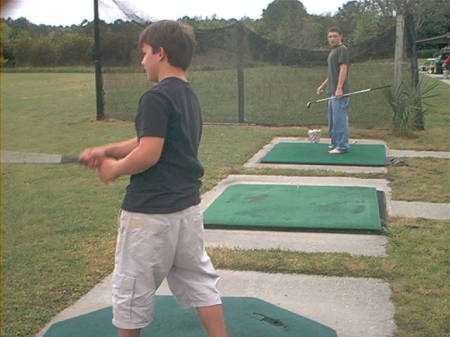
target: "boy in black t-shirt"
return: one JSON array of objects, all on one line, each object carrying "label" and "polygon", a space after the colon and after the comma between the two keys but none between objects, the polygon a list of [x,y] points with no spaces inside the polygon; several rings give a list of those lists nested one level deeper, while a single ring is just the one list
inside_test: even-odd
[{"label": "boy in black t-shirt", "polygon": [[100,179],[107,184],[122,175],[132,175],[122,205],[113,279],[113,324],[120,329],[120,337],[140,337],[140,330],[152,322],[156,291],[166,276],[170,288],[182,308],[196,307],[209,337],[227,337],[221,300],[217,288],[219,278],[204,247],[203,236],[203,220],[199,209],[201,178],[205,172],[197,157],[202,130],[202,122],[198,98],[187,80],[185,72],[190,63],[194,50],[195,40],[192,28],[182,23],[171,21],[160,21],[149,26],[141,33],[139,43],[144,53],[142,64],[146,71],[147,79],[159,83],[141,96],[135,122],[137,137],[126,141],[87,149],[80,155],[80,160],[89,168],[96,168]]}]

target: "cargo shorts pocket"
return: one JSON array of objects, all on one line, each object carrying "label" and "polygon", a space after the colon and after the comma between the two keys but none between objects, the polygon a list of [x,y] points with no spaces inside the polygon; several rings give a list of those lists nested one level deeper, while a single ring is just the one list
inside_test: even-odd
[{"label": "cargo shorts pocket", "polygon": [[113,311],[113,315],[115,320],[119,322],[130,322],[132,315],[132,304],[135,291],[136,279],[135,277],[131,277],[120,273],[114,273],[112,281],[112,289]]}]

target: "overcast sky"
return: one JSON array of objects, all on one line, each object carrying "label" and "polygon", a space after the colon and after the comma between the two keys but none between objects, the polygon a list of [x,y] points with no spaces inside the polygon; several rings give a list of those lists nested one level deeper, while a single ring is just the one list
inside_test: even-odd
[{"label": "overcast sky", "polygon": [[[222,1],[210,0],[165,0],[161,1],[141,0],[129,0],[125,2],[131,4],[141,12],[141,16],[145,15],[150,18],[163,19],[175,19],[185,16],[206,16],[211,17],[214,13],[220,18],[234,18],[239,19],[245,16],[255,19],[260,18],[263,10],[274,0],[226,0]],[[62,25],[80,24],[85,19],[91,21],[93,17],[93,0],[15,0],[2,12],[1,16],[14,18],[25,17],[30,21],[37,24]],[[346,1],[340,0],[303,0],[302,2],[309,14],[335,13]],[[112,0],[99,0],[100,6],[100,19],[107,21],[113,21],[124,16],[117,9]]]}]

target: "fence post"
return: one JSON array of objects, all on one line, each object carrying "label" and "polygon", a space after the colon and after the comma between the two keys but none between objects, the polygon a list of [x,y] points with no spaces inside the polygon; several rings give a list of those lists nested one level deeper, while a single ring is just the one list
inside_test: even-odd
[{"label": "fence post", "polygon": [[395,97],[397,97],[398,91],[400,87],[402,80],[402,69],[404,54],[404,16],[401,14],[397,14],[396,21],[396,30],[395,49],[394,72],[394,89]]},{"label": "fence post", "polygon": [[95,40],[94,51],[95,76],[96,86],[96,101],[97,113],[96,120],[105,120],[104,110],[103,89],[103,83],[101,65],[100,37],[99,23],[98,6],[98,0],[94,0],[94,36]]},{"label": "fence post", "polygon": [[245,47],[244,40],[244,36],[245,32],[243,24],[240,21],[237,26],[237,73],[238,95],[238,114],[239,112],[238,119],[239,123],[245,123],[245,103],[244,96],[245,98],[244,85],[244,52],[245,54],[244,45]]},{"label": "fence post", "polygon": [[[418,95],[420,95],[419,80],[419,76],[417,56],[416,37],[416,33],[414,15],[410,14],[405,18],[405,23],[407,35],[408,47],[410,51],[410,56],[411,76],[412,86],[416,91]],[[417,111],[414,121],[414,127],[418,130],[425,130],[424,112],[422,106],[420,99],[417,103],[418,104]]]}]

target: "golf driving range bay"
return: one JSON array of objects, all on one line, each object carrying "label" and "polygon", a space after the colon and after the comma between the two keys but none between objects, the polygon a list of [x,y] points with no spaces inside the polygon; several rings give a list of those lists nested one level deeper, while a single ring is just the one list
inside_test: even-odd
[{"label": "golf driving range bay", "polygon": [[[444,127],[447,111],[430,110],[427,121],[429,128],[410,139],[393,137],[387,129],[352,129],[352,151],[338,156],[327,155],[326,127],[321,125],[322,133],[319,143],[312,143],[307,139],[308,128],[214,125],[204,126],[200,158],[206,170],[203,182],[201,208],[204,214],[206,247],[221,277],[220,286],[230,337],[302,336],[321,337],[422,337],[446,335],[446,305],[449,291],[445,273],[447,261],[449,196],[446,179],[448,175],[448,136]],[[95,122],[92,74],[43,73],[39,74],[5,74],[5,141],[2,150],[14,154],[14,161],[2,160],[4,187],[4,325],[7,336],[77,336],[81,326],[85,337],[111,336],[111,279],[117,230],[117,213],[128,179],[122,178],[113,184],[101,184],[94,173],[62,159],[75,157],[80,150],[98,143],[119,141],[134,136],[133,123],[117,121]],[[154,323],[142,331],[144,336],[206,336],[194,309],[180,310],[165,281],[157,292],[157,309]],[[390,166],[391,157],[401,160],[405,166]],[[439,87],[440,96],[445,97],[446,89]],[[48,92],[48,83],[53,83],[53,90]],[[436,106],[445,106],[444,98]]]}]

